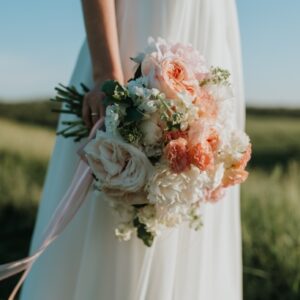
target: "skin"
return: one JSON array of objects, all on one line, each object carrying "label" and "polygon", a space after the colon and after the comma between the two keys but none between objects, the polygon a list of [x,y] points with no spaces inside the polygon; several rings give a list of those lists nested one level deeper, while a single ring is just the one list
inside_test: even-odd
[{"label": "skin", "polygon": [[[93,69],[94,86],[89,93],[86,94],[83,104],[82,116],[85,123],[90,129],[95,122],[104,115],[104,107],[102,103],[104,95],[101,91],[101,86],[105,80],[114,79],[122,83],[124,82],[119,50],[118,35],[116,21],[115,1],[111,0],[82,0],[82,5],[88,44],[90,51]],[[99,114],[96,116],[91,116],[91,112]]]}]

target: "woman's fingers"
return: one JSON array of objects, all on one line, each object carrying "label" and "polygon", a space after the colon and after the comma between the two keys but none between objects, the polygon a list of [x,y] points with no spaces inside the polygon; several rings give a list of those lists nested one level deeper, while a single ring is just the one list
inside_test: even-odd
[{"label": "woman's fingers", "polygon": [[104,94],[102,93],[98,93],[92,100],[90,103],[90,107],[92,119],[92,123],[94,124],[104,115],[104,111],[103,102]]},{"label": "woman's fingers", "polygon": [[86,95],[83,102],[82,115],[83,120],[85,124],[88,128],[91,128],[92,126],[91,114],[90,107],[88,103],[88,95]]},{"label": "woman's fingers", "polygon": [[97,90],[92,91],[87,94],[86,94],[83,105],[83,109],[82,113],[83,119],[87,127],[90,128],[103,116],[104,116],[104,107],[103,105],[104,93],[98,90]]},{"label": "woman's fingers", "polygon": [[91,106],[91,115],[92,123],[94,124],[98,121],[100,117],[100,113],[99,104],[97,103],[92,103]]}]

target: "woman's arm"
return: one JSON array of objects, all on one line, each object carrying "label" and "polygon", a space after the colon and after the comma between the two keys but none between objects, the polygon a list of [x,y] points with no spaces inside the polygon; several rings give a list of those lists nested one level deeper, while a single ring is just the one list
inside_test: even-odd
[{"label": "woman's arm", "polygon": [[[86,95],[83,105],[83,118],[87,126],[91,127],[100,117],[104,115],[104,109],[101,103],[104,96],[100,89],[101,84],[108,79],[115,79],[123,83],[123,75],[120,58],[119,49],[117,27],[116,21],[115,0],[82,0],[82,4],[86,30],[93,68],[93,76],[95,84],[94,88]],[[91,113],[98,113],[98,116],[91,116]]]}]

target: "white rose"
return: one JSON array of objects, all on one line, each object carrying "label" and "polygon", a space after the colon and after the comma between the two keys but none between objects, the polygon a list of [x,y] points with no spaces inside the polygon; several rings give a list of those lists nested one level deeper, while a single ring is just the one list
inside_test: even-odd
[{"label": "white rose", "polygon": [[162,136],[162,131],[160,127],[154,122],[150,119],[142,122],[141,123],[140,128],[143,134],[143,140],[145,145],[153,145],[157,143],[161,140]]},{"label": "white rose", "polygon": [[109,196],[124,197],[126,194],[131,193],[138,194],[142,190],[152,173],[153,167],[145,154],[135,147],[119,139],[111,137],[102,131],[98,131],[95,139],[94,139],[87,144],[84,149],[87,160],[93,172],[98,180],[97,184],[100,189]]}]

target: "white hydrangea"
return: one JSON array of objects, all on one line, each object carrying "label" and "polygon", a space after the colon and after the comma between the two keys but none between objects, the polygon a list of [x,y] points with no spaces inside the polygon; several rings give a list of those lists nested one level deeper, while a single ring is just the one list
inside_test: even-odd
[{"label": "white hydrangea", "polygon": [[156,207],[157,213],[157,217],[160,223],[169,228],[174,227],[182,223],[186,218],[189,208],[189,206],[184,204],[163,205],[157,204]]},{"label": "white hydrangea", "polygon": [[193,203],[204,197],[203,196],[204,187],[209,183],[209,178],[206,172],[202,172],[195,166],[191,165],[190,169],[186,171],[182,172],[178,174],[173,172],[166,166],[161,166],[156,167],[153,175],[146,186],[146,190],[148,191],[148,197],[149,202],[154,204],[169,205],[177,204],[182,203]]}]

